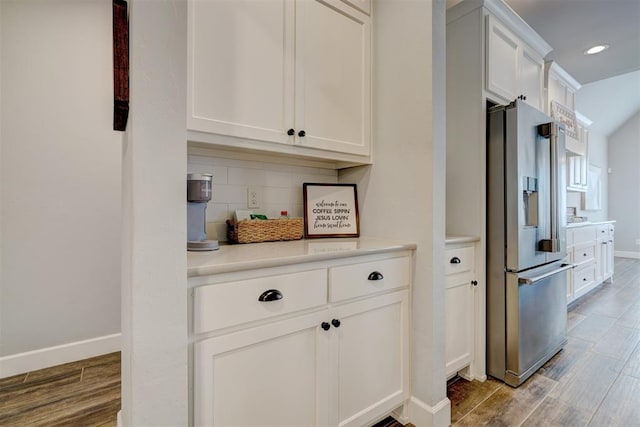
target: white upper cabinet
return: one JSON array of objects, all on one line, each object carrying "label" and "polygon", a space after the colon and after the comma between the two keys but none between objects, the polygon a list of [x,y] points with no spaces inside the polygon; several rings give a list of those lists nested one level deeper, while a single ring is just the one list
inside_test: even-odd
[{"label": "white upper cabinet", "polygon": [[[546,94],[545,107],[545,111],[553,117],[562,121],[566,120],[566,117],[555,117],[557,111],[565,110],[569,112],[565,115],[580,115],[575,110],[575,95],[581,86],[574,78],[555,62],[549,62],[545,64],[545,90]],[[583,117],[582,120],[572,121],[573,125],[569,123],[567,128],[566,149],[574,155],[579,155],[586,156],[588,144],[588,127],[591,123],[591,121]],[[557,104],[554,108],[554,103],[558,104],[567,108],[558,107]]]},{"label": "white upper cabinet", "polygon": [[576,80],[554,61],[545,63],[544,85],[546,96],[544,110],[547,114],[551,114],[551,103],[555,101],[571,110],[575,110],[575,95],[582,85]]},{"label": "white upper cabinet", "polygon": [[541,56],[528,46],[493,15],[489,14],[486,17],[486,90],[498,96],[500,101],[509,102],[519,98],[539,109],[543,108],[542,101],[544,69],[544,62]]},{"label": "white upper cabinet", "polygon": [[[370,1],[312,0],[224,0],[216,1],[190,0],[188,24],[188,110],[187,124],[190,140],[218,145],[311,156],[321,151],[326,158],[331,158],[331,153],[344,153],[357,156],[370,156],[370,75],[371,71],[370,44],[371,34]],[[211,134],[237,137],[233,138],[211,138]],[[300,151],[300,147],[311,148],[309,152]]]},{"label": "white upper cabinet", "polygon": [[[295,125],[296,137],[301,145],[334,151],[341,151],[365,155],[369,154],[370,127],[369,116],[370,94],[370,25],[365,16],[349,15],[314,0],[301,0],[296,3],[296,46]],[[302,131],[305,136],[300,137]]]}]

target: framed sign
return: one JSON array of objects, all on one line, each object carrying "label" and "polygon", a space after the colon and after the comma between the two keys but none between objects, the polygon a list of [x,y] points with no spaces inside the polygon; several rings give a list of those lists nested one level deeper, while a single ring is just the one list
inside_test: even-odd
[{"label": "framed sign", "polygon": [[557,120],[561,123],[565,125],[565,129],[566,135],[574,139],[578,140],[576,115],[574,111],[567,107],[555,101],[551,101],[551,117]]},{"label": "framed sign", "polygon": [[304,212],[304,232],[306,238],[335,237],[359,237],[359,219],[357,197],[357,189],[355,184],[329,184],[303,183]]}]

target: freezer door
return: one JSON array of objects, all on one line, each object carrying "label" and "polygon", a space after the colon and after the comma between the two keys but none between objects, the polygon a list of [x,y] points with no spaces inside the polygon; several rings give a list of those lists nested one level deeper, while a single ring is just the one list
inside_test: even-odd
[{"label": "freezer door", "polygon": [[509,385],[517,387],[559,351],[567,343],[567,312],[566,289],[567,276],[566,270],[572,266],[560,263],[556,263],[543,267],[530,270],[525,273],[506,273],[506,370],[504,380]]},{"label": "freezer door", "polygon": [[564,258],[566,254],[566,242],[564,226],[566,222],[565,177],[564,130],[545,114],[523,102],[518,100],[505,108],[504,169],[504,195],[506,258],[506,270],[511,271],[520,271]]}]

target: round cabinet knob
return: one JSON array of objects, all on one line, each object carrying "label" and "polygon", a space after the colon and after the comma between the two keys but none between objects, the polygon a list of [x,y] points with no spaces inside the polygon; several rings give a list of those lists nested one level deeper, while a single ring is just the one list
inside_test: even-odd
[{"label": "round cabinet knob", "polygon": [[295,130],[292,128],[287,131],[287,135],[292,136],[295,134]]},{"label": "round cabinet knob", "polygon": [[471,281],[471,283],[474,287],[478,285],[478,282],[476,280],[472,280],[474,281]]},{"label": "round cabinet knob", "polygon": [[337,328],[340,327],[341,321],[337,319],[333,319],[331,322],[332,325]]},{"label": "round cabinet knob", "polygon": [[299,138],[300,137],[304,137],[306,136],[306,132],[304,130],[300,130],[298,133]]},{"label": "round cabinet knob", "polygon": [[461,262],[461,261],[459,257],[453,257],[450,261],[451,264],[460,264]]},{"label": "round cabinet knob", "polygon": [[588,278],[583,278],[583,282],[584,280],[586,283],[587,279]]},{"label": "round cabinet knob", "polygon": [[321,328],[326,331],[330,329],[331,325],[330,324],[326,322],[322,322],[321,324]]}]

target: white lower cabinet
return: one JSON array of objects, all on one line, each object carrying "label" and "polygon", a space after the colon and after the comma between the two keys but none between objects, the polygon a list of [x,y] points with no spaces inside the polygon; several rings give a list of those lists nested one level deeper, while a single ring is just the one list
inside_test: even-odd
[{"label": "white lower cabinet", "polygon": [[329,313],[325,310],[319,312],[204,340],[194,345],[194,425],[199,426],[311,426],[328,424],[328,362],[329,336],[320,326]]},{"label": "white lower cabinet", "polygon": [[602,224],[588,225],[573,227],[567,230],[567,248],[569,262],[575,266],[568,274],[567,299],[569,303],[581,297],[603,282],[611,278],[613,274],[614,226],[611,222]]},{"label": "white lower cabinet", "polygon": [[330,389],[330,425],[345,426],[361,426],[399,406],[409,397],[408,379],[408,290],[401,291],[344,305],[331,310],[330,352],[329,377],[333,380]]},{"label": "white lower cabinet", "polygon": [[445,252],[446,264],[445,270],[446,274],[445,311],[446,315],[445,322],[445,353],[446,373],[447,377],[451,377],[471,364],[474,358],[474,347],[475,287],[473,283],[477,284],[474,275],[475,252],[473,244],[460,246],[448,247]]},{"label": "white lower cabinet", "polygon": [[[193,351],[193,423],[198,426],[360,426],[374,422],[404,404],[409,397],[409,288],[411,277],[411,256],[375,256],[350,261],[329,261],[324,269],[300,264],[299,271],[277,274],[271,269],[249,271],[247,278],[234,276],[234,280],[194,288],[192,333]],[[225,301],[231,312],[235,306],[240,310],[230,322],[207,313],[214,307],[220,310],[220,300]],[[259,295],[280,295],[268,301],[259,301]],[[316,291],[322,283],[325,292]],[[296,289],[291,284],[300,279]]]}]

